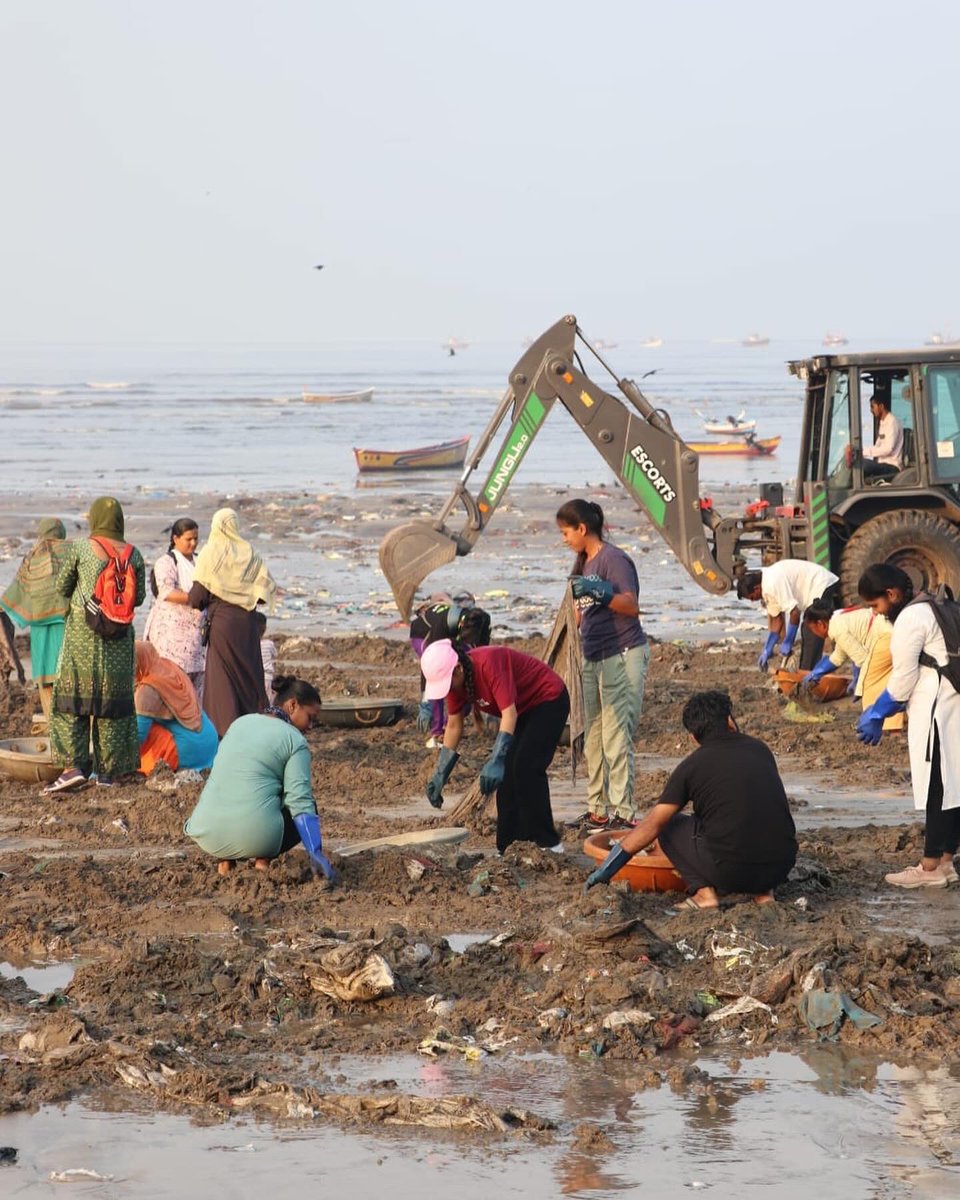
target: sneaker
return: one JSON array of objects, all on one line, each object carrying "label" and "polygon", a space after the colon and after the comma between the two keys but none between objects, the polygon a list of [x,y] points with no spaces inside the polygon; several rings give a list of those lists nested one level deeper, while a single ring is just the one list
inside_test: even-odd
[{"label": "sneaker", "polygon": [[610,819],[608,817],[595,814],[588,810],[572,820],[564,823],[566,828],[575,829],[579,829],[602,830],[608,828]]},{"label": "sneaker", "polygon": [[115,786],[114,781],[111,776],[103,775],[98,775],[96,779],[96,786],[100,787],[111,788]]},{"label": "sneaker", "polygon": [[960,881],[960,877],[956,870],[955,865],[952,861],[948,864],[941,864],[939,869],[948,883],[948,885]]},{"label": "sneaker", "polygon": [[608,820],[604,827],[612,831],[628,831],[634,828],[638,822],[630,819],[624,818],[616,815]]},{"label": "sneaker", "polygon": [[555,854],[561,855],[565,853],[564,847],[562,842],[558,842],[556,845],[546,848],[551,852]]},{"label": "sneaker", "polygon": [[938,866],[932,871],[924,871],[921,864],[907,868],[903,871],[886,874],[884,878],[887,883],[904,889],[931,888],[947,888],[949,881],[942,868]]},{"label": "sneaker", "polygon": [[51,794],[74,789],[82,786],[87,782],[87,778],[82,771],[76,768],[71,768],[62,772],[57,779],[43,788],[42,794]]}]

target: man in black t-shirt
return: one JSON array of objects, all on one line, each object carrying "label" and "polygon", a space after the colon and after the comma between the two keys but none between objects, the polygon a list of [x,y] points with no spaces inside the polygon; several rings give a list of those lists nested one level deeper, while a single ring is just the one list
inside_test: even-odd
[{"label": "man in black t-shirt", "polygon": [[[639,851],[658,839],[662,849],[693,893],[683,902],[683,908],[717,908],[719,891],[752,894],[758,903],[774,900],[773,888],[785,880],[797,857],[795,828],[774,756],[764,742],[741,733],[734,719],[730,699],[725,692],[709,691],[694,694],[684,707],[682,721],[699,747],[678,765],[670,777],[659,800],[642,821],[613,848],[604,863],[587,878],[585,889],[609,880]],[[681,811],[689,802],[692,813]]]}]

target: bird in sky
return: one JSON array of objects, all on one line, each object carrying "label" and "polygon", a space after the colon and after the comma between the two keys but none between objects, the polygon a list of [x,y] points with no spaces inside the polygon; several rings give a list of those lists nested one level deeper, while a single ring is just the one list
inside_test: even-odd
[{"label": "bird in sky", "polygon": [[314,269],[319,271],[324,269],[324,264],[318,264],[314,266]]},{"label": "bird in sky", "polygon": [[641,378],[646,378],[650,376],[655,375],[659,369],[655,368],[644,372],[641,376]]}]

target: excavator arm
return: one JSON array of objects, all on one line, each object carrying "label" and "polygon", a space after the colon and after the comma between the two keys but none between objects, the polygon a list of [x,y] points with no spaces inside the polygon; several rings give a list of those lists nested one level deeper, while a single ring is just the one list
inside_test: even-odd
[{"label": "excavator arm", "polygon": [[[498,506],[535,437],[558,399],[644,511],[696,583],[710,593],[723,593],[731,587],[732,577],[718,565],[708,539],[700,497],[698,457],[675,432],[667,415],[653,407],[633,381],[612,376],[629,404],[600,388],[584,371],[577,350],[577,337],[596,356],[571,315],[560,320],[532,344],[511,372],[508,388],[474,450],[452,495],[434,521],[413,521],[388,532],[380,546],[380,563],[403,617],[409,618],[413,598],[421,582],[434,570],[471,551]],[[507,418],[511,422],[476,496],[466,486]],[[460,506],[466,518],[458,530],[449,529],[448,522]]]}]

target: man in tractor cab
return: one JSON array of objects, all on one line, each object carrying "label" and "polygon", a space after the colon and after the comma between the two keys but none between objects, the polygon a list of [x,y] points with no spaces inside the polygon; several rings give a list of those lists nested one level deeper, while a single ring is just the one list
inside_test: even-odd
[{"label": "man in tractor cab", "polygon": [[[758,661],[759,670],[766,671],[771,657],[776,653],[785,658],[791,654],[797,634],[800,630],[802,613],[815,601],[822,600],[833,612],[839,605],[839,578],[818,563],[796,559],[784,559],[763,569],[743,572],[737,580],[737,598],[762,602],[768,617],[768,636]],[[804,625],[801,643],[800,668],[810,670],[822,655],[823,640]]]},{"label": "man in tractor cab", "polygon": [[874,393],[869,402],[870,411],[876,423],[876,440],[874,444],[863,448],[862,469],[865,480],[877,479],[886,480],[893,478],[903,467],[904,437],[902,424],[891,411],[890,379],[875,379]]}]

